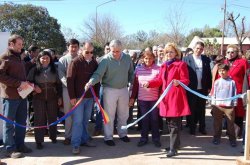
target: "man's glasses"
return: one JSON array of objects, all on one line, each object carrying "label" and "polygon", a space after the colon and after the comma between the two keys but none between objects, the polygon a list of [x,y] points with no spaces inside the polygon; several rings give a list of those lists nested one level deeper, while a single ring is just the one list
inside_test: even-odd
[{"label": "man's glasses", "polygon": [[85,51],[85,54],[93,54],[93,51]]}]

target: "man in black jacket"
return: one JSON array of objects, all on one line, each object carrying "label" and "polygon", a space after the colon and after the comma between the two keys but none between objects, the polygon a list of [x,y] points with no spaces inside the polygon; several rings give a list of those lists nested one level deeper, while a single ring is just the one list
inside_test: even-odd
[{"label": "man in black jacket", "polygon": [[[202,53],[204,49],[204,43],[198,41],[195,45],[194,49],[194,53],[189,55],[185,57],[183,57],[183,61],[187,63],[188,66],[189,76],[190,81],[189,88],[201,94],[206,95],[209,93],[212,85],[212,78],[210,66],[210,60],[207,56],[203,55],[202,54]],[[191,112],[191,115],[187,118],[188,125],[190,129],[190,134],[194,135],[195,133],[196,125],[199,121],[199,132],[203,134],[207,134],[205,127],[205,110],[206,100],[203,99],[189,92],[188,93],[188,100]]]}]

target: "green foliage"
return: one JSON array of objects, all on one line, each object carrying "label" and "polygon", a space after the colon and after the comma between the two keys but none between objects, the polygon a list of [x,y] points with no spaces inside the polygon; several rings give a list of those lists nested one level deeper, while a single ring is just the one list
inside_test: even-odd
[{"label": "green foliage", "polygon": [[100,57],[104,55],[104,46],[101,46],[101,45],[97,43],[93,43],[94,47],[94,54],[96,57]]},{"label": "green foliage", "polygon": [[205,54],[209,56],[214,55],[219,55],[219,52],[220,46],[217,41],[215,37],[213,40],[213,42],[212,42],[208,40],[209,39],[205,40],[204,45],[205,43]]},{"label": "green foliage", "polygon": [[186,37],[185,42],[185,46],[187,46],[191,43],[192,39],[196,36],[200,37],[204,37],[204,35],[202,31],[198,29],[193,29],[190,34]]},{"label": "green foliage", "polygon": [[198,37],[202,38],[206,37],[204,38],[218,37],[222,37],[222,32],[217,28],[210,28],[209,26],[205,26],[202,30],[200,29],[193,29],[190,33],[186,38],[185,42],[185,46],[188,46],[194,37],[194,36],[198,36]]},{"label": "green foliage", "polygon": [[215,28],[213,28],[205,27],[203,33],[205,38],[206,37],[222,37],[222,33],[219,29]]},{"label": "green foliage", "polygon": [[65,51],[66,47],[66,43],[63,35],[60,29],[60,24],[58,24],[57,19],[50,16],[46,8],[34,6],[29,4],[27,5],[22,5],[10,3],[6,3],[0,6],[0,31],[6,32],[10,32],[13,34],[18,34],[24,37],[25,43],[25,48],[28,48],[31,44],[36,45],[42,48],[50,48],[52,47],[60,54]]}]

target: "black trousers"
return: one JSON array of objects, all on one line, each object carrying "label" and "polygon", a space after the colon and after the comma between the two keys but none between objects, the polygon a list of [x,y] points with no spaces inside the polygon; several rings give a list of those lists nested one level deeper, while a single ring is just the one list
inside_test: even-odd
[{"label": "black trousers", "polygon": [[166,118],[168,126],[170,133],[170,150],[177,150],[180,146],[180,138],[181,122],[182,122],[181,117],[168,117]]},{"label": "black trousers", "polygon": [[[53,123],[54,122],[57,120],[57,113],[58,107],[57,100],[51,100],[47,101],[43,100],[33,100],[34,110],[34,125],[37,126],[41,126]],[[35,128],[34,133],[35,131],[35,140],[37,143],[41,143],[44,142],[45,128]],[[57,126],[55,125],[50,127],[49,128],[49,138],[52,140],[56,140],[57,136]]]},{"label": "black trousers", "polygon": [[[194,133],[196,128],[197,123],[199,123],[199,130],[201,131],[205,130],[206,125],[205,124],[205,116],[206,100],[201,98],[200,97],[193,94],[189,92],[187,93],[189,106],[191,111],[191,115],[188,116],[187,119],[188,124],[190,129],[191,130],[189,131]],[[207,91],[201,90],[197,90],[195,91],[203,95],[207,95]]]}]

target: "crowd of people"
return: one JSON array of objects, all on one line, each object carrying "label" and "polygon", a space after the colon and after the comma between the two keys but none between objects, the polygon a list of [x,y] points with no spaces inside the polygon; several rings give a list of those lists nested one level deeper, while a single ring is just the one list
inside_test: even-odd
[{"label": "crowd of people", "polygon": [[[236,100],[222,100],[245,92],[249,87],[248,62],[239,55],[239,48],[235,45],[228,45],[226,55],[218,55],[214,61],[204,54],[204,43],[198,41],[192,49],[188,48],[184,54],[172,43],[145,48],[139,55],[135,52],[124,53],[121,41],[113,40],[105,45],[103,56],[95,57],[93,43],[85,42],[81,45],[77,39],[71,39],[67,44],[67,52],[57,61],[54,49],[47,49],[41,50],[35,45],[30,46],[26,55],[23,48],[24,40],[20,35],[13,34],[9,39],[7,51],[0,56],[0,90],[3,113],[5,117],[22,125],[26,125],[27,117],[34,129],[36,148],[43,149],[44,136],[47,130],[52,143],[57,143],[57,125],[50,126],[48,130],[42,126],[51,124],[57,120],[60,107],[65,115],[74,107],[73,115],[66,118],[64,123],[65,131],[63,145],[72,145],[72,155],[81,154],[80,146],[96,147],[88,128],[88,124],[93,112],[95,102],[92,94],[89,88],[93,88],[98,97],[110,120],[107,124],[103,124],[103,117],[100,111],[96,112],[95,128],[93,136],[101,135],[103,129],[104,143],[108,146],[116,146],[113,136],[116,130],[120,140],[126,143],[130,142],[127,129],[122,129],[122,127],[133,121],[133,111],[136,100],[138,109],[137,117],[144,115],[153,107],[167,86],[172,82],[172,87],[157,107],[139,122],[138,127],[142,133],[137,146],[141,147],[148,144],[150,131],[152,135],[152,141],[156,148],[162,146],[160,138],[163,127],[163,118],[166,119],[170,140],[167,150],[167,157],[174,157],[181,146],[180,132],[182,127],[182,121],[185,116],[190,135],[195,135],[198,131],[202,134],[207,134],[205,113],[206,105],[206,100],[184,89],[180,84],[184,84],[195,92],[206,96],[211,94],[212,100],[212,115],[214,119],[214,132],[212,142],[215,146],[221,143],[222,119],[224,116],[231,147],[236,147],[236,138],[242,136],[243,128],[243,121],[245,114],[245,102],[241,97]],[[13,158],[23,157],[23,153],[29,153],[33,150],[25,145],[25,138],[26,128],[17,126],[4,121],[3,128],[3,140],[6,156]],[[19,95],[19,91],[25,90],[31,86],[33,90],[27,98],[23,98]],[[84,99],[80,97],[86,91]],[[235,128],[241,130],[235,133]],[[80,99],[81,103],[77,104]]]}]

